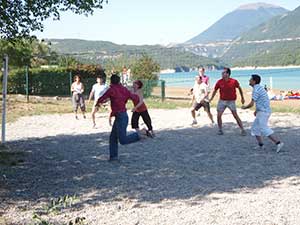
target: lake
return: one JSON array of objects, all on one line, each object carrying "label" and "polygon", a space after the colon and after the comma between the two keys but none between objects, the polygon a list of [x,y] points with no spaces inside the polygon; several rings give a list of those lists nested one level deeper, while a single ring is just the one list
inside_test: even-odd
[{"label": "lake", "polygon": [[[300,68],[288,68],[284,69],[266,69],[244,70],[232,70],[231,77],[237,79],[243,88],[249,88],[249,81],[251,74],[258,74],[262,77],[261,85],[266,85],[274,89],[281,90],[300,90]],[[199,73],[196,71],[192,72],[173,73],[165,74],[160,74],[160,79],[166,81],[166,87],[192,87],[194,83],[194,77]],[[219,71],[206,71],[206,75],[210,76],[210,85],[213,87],[217,80],[221,78],[221,70]]]}]

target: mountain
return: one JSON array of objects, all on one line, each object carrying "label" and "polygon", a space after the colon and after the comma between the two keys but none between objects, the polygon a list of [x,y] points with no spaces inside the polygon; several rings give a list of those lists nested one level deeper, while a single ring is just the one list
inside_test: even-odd
[{"label": "mountain", "polygon": [[243,33],[256,26],[270,19],[275,16],[284,14],[289,11],[281,7],[264,3],[255,3],[241,6],[232,12],[228,13],[206,30],[198,35],[187,41],[186,44],[199,44],[212,43],[217,42],[230,41],[238,37]]},{"label": "mountain", "polygon": [[222,57],[222,59],[234,65],[260,66],[279,65],[300,65],[300,6],[295,10],[280,16],[275,17],[264,23],[242,34],[241,37],[232,42],[231,46],[226,50]]},{"label": "mountain", "polygon": [[181,67],[185,66],[191,68],[201,65],[211,68],[221,68],[225,65],[217,59],[207,58],[209,57],[200,56],[188,51],[182,46],[165,47],[160,45],[119,45],[111,42],[103,41],[93,41],[74,39],[48,39],[47,42],[51,42],[51,49],[61,55],[69,55],[84,63],[101,64],[105,67],[120,67],[124,65],[129,65],[142,55],[147,54],[160,64],[162,70],[163,69]]}]

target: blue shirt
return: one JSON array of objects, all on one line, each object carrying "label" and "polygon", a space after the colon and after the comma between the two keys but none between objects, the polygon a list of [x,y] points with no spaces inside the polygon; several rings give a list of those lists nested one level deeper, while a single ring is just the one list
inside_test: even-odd
[{"label": "blue shirt", "polygon": [[268,95],[266,91],[261,85],[257,84],[253,86],[252,98],[254,101],[256,105],[256,111],[267,112],[267,113],[271,113],[270,101],[268,97]]}]

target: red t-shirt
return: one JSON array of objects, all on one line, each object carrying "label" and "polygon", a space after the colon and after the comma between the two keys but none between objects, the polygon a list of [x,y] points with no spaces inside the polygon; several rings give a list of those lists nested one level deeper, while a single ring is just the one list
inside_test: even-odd
[{"label": "red t-shirt", "polygon": [[218,80],[216,84],[214,89],[216,90],[220,89],[220,99],[223,100],[236,100],[237,96],[236,95],[236,88],[238,88],[240,86],[237,80],[233,79],[234,78],[230,78],[226,81],[223,79]]}]

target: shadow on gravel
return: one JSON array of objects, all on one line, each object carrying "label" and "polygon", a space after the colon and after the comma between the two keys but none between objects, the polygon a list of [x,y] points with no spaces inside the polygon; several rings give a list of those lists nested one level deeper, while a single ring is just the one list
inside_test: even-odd
[{"label": "shadow on gravel", "polygon": [[[205,127],[171,130],[164,130],[157,132],[157,137],[126,146],[120,146],[119,150],[121,163],[111,163],[107,161],[108,153],[108,141],[109,133],[73,136],[58,136],[39,139],[32,139],[9,143],[12,145],[27,152],[24,164],[11,168],[4,168],[7,180],[3,181],[7,191],[0,192],[3,204],[27,200],[35,203],[66,195],[76,195],[83,200],[78,204],[96,204],[100,202],[119,201],[123,199],[135,199],[141,202],[158,202],[164,199],[192,199],[196,201],[203,198],[212,193],[248,191],[268,185],[273,181],[295,176],[300,176],[300,127],[275,128],[276,135],[281,137],[285,144],[283,151],[278,154],[272,149],[273,145],[266,139],[266,151],[254,151],[255,139],[249,135],[245,137],[240,136],[239,131],[234,124],[227,123],[224,130],[226,135],[220,136],[216,135],[216,128]],[[245,124],[247,128],[251,124]]]}]

